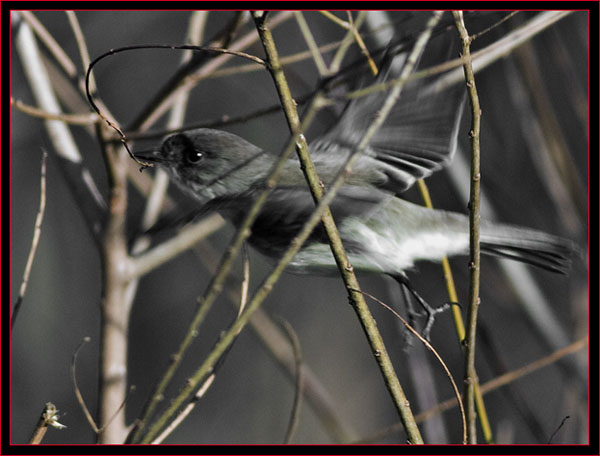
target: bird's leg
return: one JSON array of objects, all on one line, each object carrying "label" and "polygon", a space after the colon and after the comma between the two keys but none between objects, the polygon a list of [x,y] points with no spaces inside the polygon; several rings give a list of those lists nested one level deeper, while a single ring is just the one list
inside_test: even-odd
[{"label": "bird's leg", "polygon": [[422,334],[424,338],[428,341],[430,340],[430,332],[435,320],[435,315],[444,311],[451,307],[451,303],[445,303],[439,307],[435,308],[428,304],[416,291],[411,285],[407,277],[403,274],[401,275],[393,275],[394,279],[399,283],[404,294],[407,305],[407,312],[410,325],[414,327],[415,317],[419,316],[423,316],[423,314],[416,311],[413,306],[410,298],[405,291],[409,291],[423,309],[427,318]]},{"label": "bird's leg", "polygon": [[403,284],[419,303],[424,310],[426,314],[427,318],[425,326],[422,332],[423,337],[428,341],[430,341],[430,332],[435,320],[435,315],[439,313],[443,312],[451,307],[451,303],[445,303],[440,306],[436,308],[431,306],[411,287],[407,284]]},{"label": "bird's leg", "polygon": [[[409,325],[417,330],[416,321],[416,317],[419,317],[423,316],[423,313],[418,312],[414,307],[411,297],[406,287],[404,287],[400,282],[400,287],[405,303],[408,322]],[[407,350],[412,344],[412,333],[406,328],[404,328],[404,346]]]}]

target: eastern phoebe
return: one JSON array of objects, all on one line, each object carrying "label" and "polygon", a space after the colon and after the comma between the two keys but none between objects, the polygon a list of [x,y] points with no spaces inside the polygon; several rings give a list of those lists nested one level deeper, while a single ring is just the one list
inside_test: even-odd
[{"label": "eastern phoebe", "polygon": [[[405,272],[420,260],[440,261],[444,256],[467,254],[469,249],[469,223],[466,215],[436,209],[432,210],[401,199],[399,195],[418,179],[426,177],[448,164],[456,148],[456,137],[464,99],[462,87],[423,97],[420,83],[414,88],[407,87],[400,100],[358,161],[330,206],[351,263],[356,270],[388,274],[408,287]],[[278,157],[233,134],[213,129],[196,129],[166,137],[159,148],[149,153],[136,153],[138,157],[162,166],[178,186],[199,202],[203,210],[216,210],[236,225],[242,221],[256,194],[262,190],[264,181]],[[249,243],[266,256],[277,259],[287,248],[315,207],[297,158],[288,159],[280,181],[269,197],[252,227]],[[565,273],[569,266],[572,242],[540,231],[481,220],[480,234],[481,252],[531,264],[553,272]],[[387,94],[379,93],[351,101],[334,127],[310,144],[310,152],[321,180],[327,187],[359,142]],[[318,226],[287,268],[291,272],[325,274],[338,272],[323,227]],[[435,312],[409,287],[430,316]]]}]

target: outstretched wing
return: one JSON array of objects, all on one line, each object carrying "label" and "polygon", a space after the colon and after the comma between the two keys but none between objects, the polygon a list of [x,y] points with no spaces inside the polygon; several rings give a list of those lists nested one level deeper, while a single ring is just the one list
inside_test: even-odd
[{"label": "outstretched wing", "polygon": [[[426,177],[447,165],[455,152],[457,133],[464,103],[464,87],[454,87],[435,94],[425,95],[426,87],[418,81],[405,87],[398,102],[383,125],[370,142],[364,156],[360,159],[354,171],[362,174],[373,185],[395,193],[402,192],[408,188],[418,179]],[[343,113],[338,123],[329,131],[311,144],[311,152],[316,163],[325,164],[332,169],[341,167],[350,152],[355,150],[388,96],[388,92],[379,92],[374,94],[351,101]]]}]

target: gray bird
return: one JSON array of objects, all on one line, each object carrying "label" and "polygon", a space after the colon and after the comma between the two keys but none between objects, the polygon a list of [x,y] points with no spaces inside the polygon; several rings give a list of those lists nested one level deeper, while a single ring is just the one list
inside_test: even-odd
[{"label": "gray bird", "polygon": [[[427,305],[409,285],[405,273],[419,260],[439,261],[445,256],[467,254],[469,249],[469,221],[463,214],[425,208],[402,199],[399,195],[414,184],[417,179],[424,178],[447,165],[455,152],[457,132],[464,99],[462,88],[423,97],[421,85],[407,88],[382,127],[370,142],[368,148],[358,159],[344,185],[330,205],[331,210],[350,260],[356,270],[388,274],[406,286],[425,308],[429,316],[425,333],[431,326],[436,310]],[[181,189],[198,201],[203,210],[216,210],[235,225],[240,224],[257,193],[264,189],[264,181],[278,157],[233,134],[213,129],[197,129],[166,136],[159,149],[135,156],[162,166]],[[258,251],[274,259],[279,258],[316,206],[305,183],[298,159],[294,157],[287,161],[280,181],[267,200],[253,226],[249,241]],[[570,265],[571,241],[535,230],[481,220],[480,240],[482,253],[510,258],[563,274]],[[350,102],[333,128],[310,144],[310,152],[320,179],[327,187],[360,141],[387,95],[380,93]],[[318,226],[287,268],[291,272],[324,274],[335,273],[337,268],[322,227]]]}]

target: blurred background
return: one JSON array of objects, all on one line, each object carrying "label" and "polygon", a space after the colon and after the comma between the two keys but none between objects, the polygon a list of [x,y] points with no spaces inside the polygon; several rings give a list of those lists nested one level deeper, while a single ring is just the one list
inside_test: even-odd
[{"label": "blurred background", "polygon": [[[482,183],[485,215],[496,220],[534,228],[572,239],[579,247],[569,275],[558,275],[483,258],[477,368],[481,383],[528,364],[586,336],[588,329],[587,249],[588,129],[588,13],[575,11],[475,75],[482,109]],[[40,242],[23,305],[11,338],[11,442],[26,443],[46,401],[56,403],[66,430],[49,430],[44,443],[93,443],[96,439],[76,400],[70,376],[71,357],[84,336],[92,339],[78,355],[77,382],[92,413],[96,410],[102,269],[99,251],[64,178],[42,120],[11,109],[11,303],[15,302],[28,254],[39,201],[41,150],[48,149],[47,204]],[[379,433],[399,420],[340,279],[284,274],[262,307],[265,316],[290,322],[300,341],[302,359],[328,400],[336,422],[328,422],[310,401],[304,400],[294,443],[332,443],[362,439],[375,443],[405,443],[404,432]],[[234,345],[209,392],[189,418],[169,438],[166,443],[282,443],[294,399],[294,380],[265,347],[260,330],[246,328]],[[129,384],[137,386],[125,405],[128,421],[134,420],[180,342],[214,268],[235,230],[228,224],[205,241],[202,255],[188,251],[142,278],[134,304],[129,331]],[[552,439],[552,443],[588,443],[587,348],[484,396],[491,426],[497,443],[547,443],[566,416],[570,417]],[[153,49],[118,54],[101,62],[94,70],[99,96],[124,128],[131,124],[154,95],[176,72],[182,52]],[[83,11],[76,12],[92,59],[110,49],[133,44],[184,44],[191,11]],[[202,80],[191,92],[184,125],[195,125],[248,114],[278,104],[271,77],[264,71],[239,71]],[[375,303],[369,302],[415,414],[453,396],[449,381],[432,356],[415,343],[408,349],[394,316]],[[466,109],[459,135],[459,151],[451,167],[427,179],[435,207],[467,213],[469,113]],[[412,41],[432,13],[426,12],[370,12],[360,31],[368,49],[375,55],[390,39]],[[166,397],[173,398],[236,314],[225,291],[216,303]],[[279,152],[290,136],[282,111],[221,127],[263,148]],[[438,317],[431,340],[460,385],[463,373],[462,351],[449,313]],[[108,196],[108,183],[98,141],[85,127],[70,127],[88,169],[104,197]],[[440,265],[423,263],[408,273],[414,287],[432,305],[449,301]],[[33,13],[81,70],[81,62],[71,27],[63,11]],[[421,425],[426,443],[459,443],[462,434],[456,407]],[[295,98],[303,98],[319,85],[319,73],[310,57],[284,67]],[[273,30],[280,56],[292,55],[308,49],[295,17],[291,15]],[[302,13],[319,46],[340,41],[346,30],[316,11]],[[504,37],[539,14],[522,11],[476,39],[471,46],[475,52]],[[13,25],[11,57],[11,96],[25,103],[34,104],[14,42],[18,25]],[[359,275],[361,288],[388,303],[399,301],[398,285],[381,276]],[[509,12],[473,12],[465,16],[470,34],[480,33],[507,16]],[[449,11],[432,38],[432,49],[453,45],[458,56],[458,38]],[[460,302],[466,304],[468,292],[467,257],[451,259]],[[232,21],[236,12],[210,12],[204,30],[205,43]],[[131,185],[128,224],[131,233],[138,231],[145,200]],[[341,106],[322,111],[307,134],[309,142],[332,125]],[[251,251],[251,293],[272,268],[259,254]],[[66,112],[90,112],[83,98],[59,89]],[[239,260],[228,286],[237,294],[242,276]],[[364,61],[354,44],[341,67]],[[251,32],[255,26],[246,16],[234,38]],[[191,203],[174,188],[168,191],[184,208]],[[257,41],[244,51],[263,57],[261,45]],[[136,149],[157,146],[158,139],[136,142]],[[410,189],[405,198],[421,203],[417,190]],[[65,86],[57,69],[50,71],[57,86]],[[247,61],[231,59],[226,67],[247,66]],[[50,54],[41,46],[46,64],[56,67]],[[151,129],[165,129],[165,115]],[[327,64],[334,53],[323,52]],[[347,20],[346,12],[336,13],[341,20]]]}]

